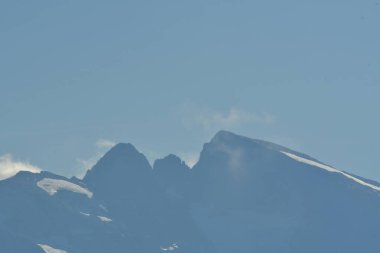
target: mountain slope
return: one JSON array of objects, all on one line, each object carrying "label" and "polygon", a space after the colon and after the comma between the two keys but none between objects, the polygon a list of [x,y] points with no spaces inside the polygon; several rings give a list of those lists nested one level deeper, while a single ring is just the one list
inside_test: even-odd
[{"label": "mountain slope", "polygon": [[[205,145],[198,163],[193,169],[193,185],[197,185],[197,193],[192,196],[194,202],[199,204],[196,212],[198,224],[202,224],[209,236],[218,247],[218,252],[246,252],[250,249],[255,252],[355,252],[359,251],[376,252],[380,249],[375,241],[380,238],[377,232],[379,226],[380,205],[379,192],[375,186],[363,184],[341,173],[331,172],[319,166],[326,166],[307,156],[268,142],[253,140],[226,132],[219,132],[210,143]],[[236,243],[230,243],[231,238],[236,238]]]}]

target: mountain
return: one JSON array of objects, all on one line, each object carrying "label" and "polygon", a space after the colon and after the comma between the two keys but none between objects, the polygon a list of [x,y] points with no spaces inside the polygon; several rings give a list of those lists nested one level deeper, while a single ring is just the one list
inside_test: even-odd
[{"label": "mountain", "polygon": [[171,154],[161,159],[157,159],[154,163],[153,167],[153,171],[161,187],[163,187],[168,197],[176,199],[178,201],[185,200],[185,195],[191,188],[189,184],[190,176],[191,171],[187,164],[177,156]]},{"label": "mountain", "polygon": [[135,241],[139,241],[140,249],[136,252],[157,252],[161,248],[170,247],[170,245],[177,244],[181,245],[181,251],[190,252],[206,252],[207,242],[201,236],[197,226],[190,215],[188,207],[174,201],[167,195],[164,187],[158,180],[152,168],[144,155],[136,150],[132,144],[118,144],[109,151],[86,175],[83,180],[94,192],[94,198],[99,199],[103,202],[114,221],[118,223]]},{"label": "mountain", "polygon": [[0,252],[18,253],[22,252],[73,253],[128,252],[147,253],[153,252],[220,253],[234,252],[241,253],[259,252],[264,253],[287,252],[292,253],[343,252],[348,253],[359,252],[378,253],[380,249],[378,229],[380,225],[380,184],[334,168],[309,156],[270,142],[252,139],[221,130],[204,146],[197,164],[191,169],[178,157],[172,154],[155,161],[152,168],[145,156],[131,144],[118,144],[108,151],[86,175],[82,180],[75,178],[70,179],[47,172],[36,174],[22,171],[13,177],[0,182]]},{"label": "mountain", "polygon": [[192,197],[199,206],[197,210],[197,223],[203,227],[217,248],[217,252],[278,252],[378,252],[380,245],[374,242],[380,238],[378,233],[380,209],[379,188],[343,172],[338,172],[333,168],[310,157],[275,144],[258,140],[254,140],[227,132],[221,131],[211,141],[205,145],[199,160],[192,172],[194,176],[192,184],[197,184],[197,193]]}]

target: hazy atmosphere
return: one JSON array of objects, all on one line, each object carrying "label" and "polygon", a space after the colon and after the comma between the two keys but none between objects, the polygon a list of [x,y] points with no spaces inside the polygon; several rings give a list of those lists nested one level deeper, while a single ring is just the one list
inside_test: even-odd
[{"label": "hazy atmosphere", "polygon": [[378,157],[379,152],[380,64],[380,5],[378,0],[348,1],[170,1],[48,1],[2,0],[0,6],[0,167],[15,170],[26,164],[32,170],[47,170],[67,176],[81,175],[117,142],[130,142],[147,155],[149,162],[173,152],[193,166],[203,145],[220,129],[226,129],[252,138],[268,140],[311,155],[337,168],[380,181]]}]

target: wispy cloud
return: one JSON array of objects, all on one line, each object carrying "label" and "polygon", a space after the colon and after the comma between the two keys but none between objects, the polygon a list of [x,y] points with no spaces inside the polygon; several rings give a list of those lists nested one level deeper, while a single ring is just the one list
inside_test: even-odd
[{"label": "wispy cloud", "polygon": [[34,173],[38,173],[42,170],[41,169],[35,166],[34,166],[27,162],[18,161],[14,160],[10,154],[6,154],[2,156],[0,156],[0,180],[2,180],[6,179],[15,175],[20,171],[29,171]]},{"label": "wispy cloud", "polygon": [[88,169],[89,171],[97,162],[105,153],[106,152],[96,152],[95,155],[92,156],[86,159],[78,158],[77,161],[81,166],[81,169],[85,170],[85,173]]},{"label": "wispy cloud", "polygon": [[79,165],[79,171],[80,171],[76,176],[79,178],[83,178],[88,170],[90,170],[109,149],[116,145],[116,143],[110,140],[104,139],[100,139],[96,141],[95,146],[97,149],[96,153],[90,157],[86,158],[77,158],[76,160]]},{"label": "wispy cloud", "polygon": [[104,139],[100,139],[96,142],[96,146],[99,148],[111,148],[116,145],[116,143],[110,140]]},{"label": "wispy cloud", "polygon": [[191,168],[197,163],[199,159],[199,155],[198,153],[188,152],[180,152],[179,155],[184,162]]},{"label": "wispy cloud", "polygon": [[254,124],[270,124],[274,123],[275,119],[273,115],[266,113],[260,113],[250,112],[238,109],[233,107],[226,111],[217,111],[203,108],[199,108],[192,106],[185,106],[182,111],[182,122],[187,128],[200,127],[206,130],[224,129],[235,128],[243,125]]}]

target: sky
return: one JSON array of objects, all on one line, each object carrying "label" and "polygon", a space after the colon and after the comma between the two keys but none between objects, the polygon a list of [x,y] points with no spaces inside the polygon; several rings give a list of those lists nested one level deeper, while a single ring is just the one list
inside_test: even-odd
[{"label": "sky", "polygon": [[380,166],[378,162],[380,135],[380,32],[380,0],[326,0],[216,1],[200,0],[186,1],[171,0],[149,1],[27,0],[1,0],[0,5],[0,179],[23,166],[33,171],[46,170],[67,176],[81,176],[116,142],[131,142],[151,160],[174,153],[192,165],[197,159],[203,145],[219,130],[224,129],[253,138],[271,141],[305,153],[336,168],[380,181]]}]

